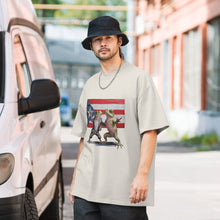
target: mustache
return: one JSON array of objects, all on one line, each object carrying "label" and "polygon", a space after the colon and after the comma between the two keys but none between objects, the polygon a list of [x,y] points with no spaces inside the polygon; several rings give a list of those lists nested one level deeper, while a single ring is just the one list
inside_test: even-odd
[{"label": "mustache", "polygon": [[111,49],[106,48],[102,48],[97,51],[100,52],[103,50],[111,51],[109,50]]}]

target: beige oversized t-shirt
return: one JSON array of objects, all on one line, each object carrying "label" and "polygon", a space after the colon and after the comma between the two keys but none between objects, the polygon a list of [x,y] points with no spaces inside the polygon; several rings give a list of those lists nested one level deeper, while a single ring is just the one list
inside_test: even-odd
[{"label": "beige oversized t-shirt", "polygon": [[[141,134],[146,131],[156,129],[158,134],[169,126],[160,100],[151,78],[147,73],[131,64],[124,62],[117,76],[109,87],[103,90],[99,86],[99,79],[100,73],[97,73],[88,80],[83,90],[80,100],[77,113],[73,127],[73,135],[84,138],[84,148],[80,156],[76,169],[75,183],[72,192],[73,195],[83,198],[89,201],[130,206],[149,206],[154,204],[154,177],[155,155],[153,159],[148,177],[149,181],[149,187],[146,201],[135,204],[130,204],[129,194],[131,185],[137,171],[140,157]],[[103,87],[107,85],[111,81],[114,76],[115,72],[101,75],[100,82]]]}]

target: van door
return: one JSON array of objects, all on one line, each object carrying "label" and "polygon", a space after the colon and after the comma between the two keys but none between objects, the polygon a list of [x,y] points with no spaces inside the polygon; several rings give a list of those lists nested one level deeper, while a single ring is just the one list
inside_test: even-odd
[{"label": "van door", "polygon": [[[30,135],[27,136],[28,140],[27,141],[30,149],[31,159],[31,163],[33,166],[33,171],[32,169],[33,175],[38,169],[42,171],[38,174],[40,175],[35,175],[34,180],[34,185],[37,186],[41,181],[43,176],[47,175],[47,169],[45,163],[46,158],[46,154],[43,154],[44,149],[41,143],[42,141],[42,133],[39,128],[38,123],[39,125],[39,117],[35,114],[29,114],[27,115],[23,115],[19,116],[20,127],[22,133],[27,134],[27,129]],[[18,95],[18,99],[24,97],[28,97],[30,93],[30,90],[32,79],[26,56],[19,31],[12,32],[17,34],[14,37],[14,55],[16,75],[17,81]],[[37,142],[34,142],[34,138],[33,135],[35,135],[39,138]],[[34,160],[35,156],[34,155],[38,156],[38,159],[36,161]],[[36,171],[35,166],[37,169]]]},{"label": "van door", "polygon": [[[33,129],[29,138],[30,151],[32,160],[33,170],[32,169],[34,180],[34,192],[39,213],[49,203],[48,198],[52,198],[56,184],[56,171],[55,166],[61,151],[59,136],[59,125],[60,127],[58,109],[51,110],[20,116],[20,122],[24,124],[27,120],[29,128],[25,125],[23,129]],[[18,82],[19,96],[26,97],[29,95],[31,81],[35,79],[49,78],[54,80],[52,67],[43,41],[37,33],[31,29],[24,27],[19,27],[19,29],[13,29],[15,58],[15,65]]]}]

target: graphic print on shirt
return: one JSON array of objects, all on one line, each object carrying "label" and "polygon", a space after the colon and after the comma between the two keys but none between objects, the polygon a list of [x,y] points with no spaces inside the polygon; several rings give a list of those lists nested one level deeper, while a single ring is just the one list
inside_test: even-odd
[{"label": "graphic print on shirt", "polygon": [[[88,121],[87,126],[87,127],[92,129],[91,130],[88,142],[92,142],[99,145],[108,146],[115,146],[118,148],[123,146],[118,136],[118,129],[125,128],[125,100],[123,99],[88,99],[87,102],[87,117]],[[93,136],[94,136],[98,137],[94,139]],[[99,141],[97,141],[97,139],[98,138]]]}]

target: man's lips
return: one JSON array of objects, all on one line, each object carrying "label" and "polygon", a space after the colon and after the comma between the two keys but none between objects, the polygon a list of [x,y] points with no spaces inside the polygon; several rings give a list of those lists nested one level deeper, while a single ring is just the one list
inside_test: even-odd
[{"label": "man's lips", "polygon": [[101,53],[105,53],[109,51],[109,49],[100,49],[99,52]]}]

